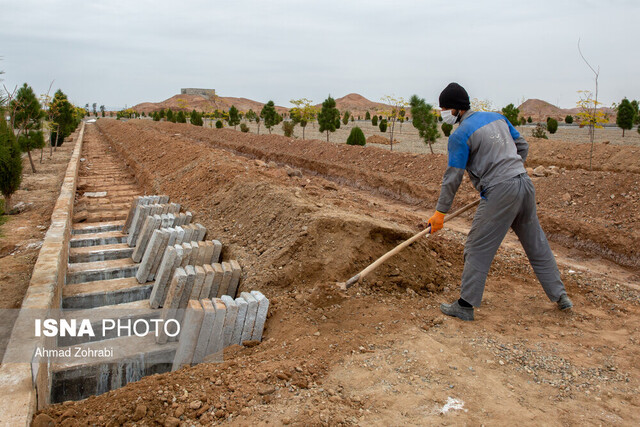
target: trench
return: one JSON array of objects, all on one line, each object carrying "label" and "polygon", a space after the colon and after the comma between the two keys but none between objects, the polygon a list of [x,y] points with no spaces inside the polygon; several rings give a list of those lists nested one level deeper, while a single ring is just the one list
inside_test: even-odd
[{"label": "trench", "polygon": [[[12,333],[0,371],[0,413],[12,424],[29,424],[33,413],[49,404],[83,399],[119,388],[149,375],[164,373],[202,362],[221,363],[225,347],[250,341],[261,341],[269,302],[259,291],[241,292],[242,268],[236,260],[222,258],[222,247],[185,207],[161,195],[143,195],[138,183],[117,152],[92,124],[83,124],[67,172],[44,244],[35,267],[31,283]],[[10,395],[17,404],[10,405]]]}]

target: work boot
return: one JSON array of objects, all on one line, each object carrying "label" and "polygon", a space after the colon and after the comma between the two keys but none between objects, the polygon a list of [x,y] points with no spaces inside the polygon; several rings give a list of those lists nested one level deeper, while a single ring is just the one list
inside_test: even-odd
[{"label": "work boot", "polygon": [[573,305],[571,301],[566,294],[562,294],[557,302],[558,308],[563,311],[570,309],[574,306]]},{"label": "work boot", "polygon": [[457,299],[456,301],[450,304],[446,304],[444,303],[440,305],[440,308],[443,313],[449,316],[457,317],[465,321],[470,321],[474,320],[474,311],[473,307],[462,307],[459,303]]}]

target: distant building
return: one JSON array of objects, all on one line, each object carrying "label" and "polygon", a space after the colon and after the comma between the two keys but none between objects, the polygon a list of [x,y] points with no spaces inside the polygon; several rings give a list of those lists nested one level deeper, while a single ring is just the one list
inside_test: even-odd
[{"label": "distant building", "polygon": [[208,99],[216,98],[215,97],[215,89],[193,88],[182,88],[181,90],[181,94],[194,95],[202,96]]}]

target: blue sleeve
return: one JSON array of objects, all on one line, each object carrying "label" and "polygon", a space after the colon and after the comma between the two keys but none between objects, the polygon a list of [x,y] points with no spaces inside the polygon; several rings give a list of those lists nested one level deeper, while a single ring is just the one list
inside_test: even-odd
[{"label": "blue sleeve", "polygon": [[504,119],[509,127],[510,133],[514,141],[520,138],[520,134],[506,117]]},{"label": "blue sleeve", "polygon": [[448,166],[466,170],[467,163],[469,158],[470,150],[467,144],[466,138],[462,137],[462,132],[455,132],[448,138]]}]

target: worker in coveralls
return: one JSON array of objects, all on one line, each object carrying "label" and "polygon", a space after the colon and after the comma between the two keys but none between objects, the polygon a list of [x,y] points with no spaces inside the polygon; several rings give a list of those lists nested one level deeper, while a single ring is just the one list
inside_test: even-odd
[{"label": "worker in coveralls", "polygon": [[534,185],[525,170],[524,164],[528,151],[528,143],[502,114],[490,112],[471,111],[469,97],[465,89],[457,83],[451,83],[440,93],[439,102],[443,122],[451,124],[459,123],[458,128],[448,138],[448,166],[444,175],[435,214],[428,220],[432,234],[442,228],[445,214],[449,211],[466,169],[475,188],[480,192],[481,200],[474,217],[464,250],[464,268],[461,281],[461,297],[450,304],[441,304],[441,311],[445,314],[469,321],[474,319],[474,307],[480,306],[488,272],[493,258],[510,227],[516,233],[544,290],[551,301],[556,302],[560,310],[570,309],[573,305],[567,295],[553,254],[537,217]]}]

